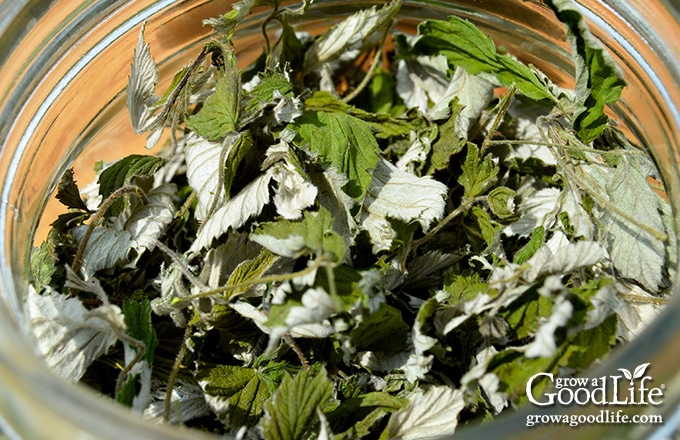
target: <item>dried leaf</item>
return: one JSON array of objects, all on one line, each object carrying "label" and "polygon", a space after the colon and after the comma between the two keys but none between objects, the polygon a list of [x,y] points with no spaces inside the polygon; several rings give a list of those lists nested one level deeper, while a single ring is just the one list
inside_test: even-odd
[{"label": "dried leaf", "polygon": [[[607,224],[608,240],[608,250],[614,266],[622,277],[639,281],[644,287],[654,292],[662,282],[666,256],[665,243],[650,233],[605,207],[601,215],[602,221]],[[634,215],[637,221],[656,231],[664,231],[665,227],[657,198],[638,169],[625,162],[618,166],[607,185],[607,191],[611,201],[620,211]]]},{"label": "dried leaf", "polygon": [[224,168],[227,156],[240,135],[236,134],[228,136],[221,142],[214,142],[190,132],[186,137],[186,163],[187,169],[186,173],[189,184],[196,193],[198,201],[198,205],[195,214],[196,219],[200,221],[206,220],[212,212],[221,207],[226,201],[226,197],[224,185]]},{"label": "dried leaf", "polygon": [[417,221],[426,232],[433,222],[442,218],[445,206],[445,198],[448,191],[446,186],[430,177],[419,177],[411,173],[399,170],[393,164],[381,159],[373,173],[371,184],[368,189],[359,221],[363,229],[369,232],[373,246],[374,253],[390,248],[393,239],[396,235],[389,222],[390,218],[400,220],[406,223]]},{"label": "dried leaf", "polygon": [[[93,231],[88,241],[82,257],[82,266],[81,271],[85,280],[93,276],[99,270],[112,268],[120,262],[127,260],[132,244],[132,234],[128,231],[120,231],[99,226],[96,226]],[[81,243],[89,226],[82,225],[76,228],[72,231],[72,235]]]},{"label": "dried leaf", "polygon": [[319,372],[309,369],[299,372],[293,380],[287,373],[284,377],[282,383],[274,395],[273,399],[265,404],[267,414],[264,424],[265,440],[288,440],[304,438],[314,432],[317,425],[317,408],[321,408],[330,399],[333,388],[324,368]]},{"label": "dried leaf", "polygon": [[354,58],[360,52],[378,43],[385,33],[391,26],[394,17],[401,6],[401,0],[393,0],[391,3],[380,9],[373,8],[362,10],[353,14],[334,26],[326,33],[315,41],[305,54],[303,72],[310,72],[318,69],[325,64],[340,60],[348,60]]},{"label": "dried leaf", "polygon": [[326,167],[334,166],[350,179],[344,189],[347,194],[358,199],[363,197],[371,181],[371,172],[378,163],[379,159],[379,147],[369,125],[359,119],[345,113],[317,111],[313,112],[307,111],[290,126],[299,136],[295,141],[296,145],[318,155],[317,160]]},{"label": "dried leaf", "polygon": [[286,163],[274,168],[273,173],[273,177],[278,183],[278,187],[273,199],[274,204],[278,212],[283,218],[291,220],[297,219],[302,216],[303,210],[313,205],[316,201],[318,190],[313,184],[309,182],[289,163]]},{"label": "dried leaf", "polygon": [[552,0],[547,2],[555,12],[558,18],[564,23],[567,30],[567,36],[573,51],[576,67],[576,103],[574,127],[577,131],[579,137],[583,142],[588,143],[592,141],[607,128],[608,118],[604,110],[606,106],[615,103],[618,99],[625,84],[620,69],[606,53],[603,44],[592,35],[585,20],[580,13],[577,6],[571,0]]},{"label": "dried leaf", "polygon": [[147,195],[147,200],[145,204],[137,207],[132,212],[125,225],[125,229],[131,234],[132,246],[139,253],[144,250],[152,250],[156,247],[156,242],[163,234],[167,226],[171,223],[175,216],[176,208],[173,202],[173,198],[177,189],[175,184],[162,184],[152,189]]},{"label": "dried leaf", "polygon": [[155,62],[151,55],[149,46],[144,40],[144,25],[139,31],[138,41],[134,53],[132,66],[127,88],[127,105],[135,132],[140,135],[149,129],[149,123],[152,116],[152,106],[154,103],[154,95],[156,86],[158,82],[158,74]]},{"label": "dried leaf", "polygon": [[420,391],[412,394],[409,398],[410,402],[406,408],[392,415],[386,429],[386,438],[402,440],[438,438],[442,436],[449,436],[454,433],[458,423],[458,415],[465,405],[463,393],[459,390],[453,389],[447,386],[432,386],[425,392]]},{"label": "dried leaf", "polygon": [[33,287],[29,286],[27,301],[27,313],[31,326],[31,330],[37,341],[37,348],[49,366],[55,369],[62,377],[73,382],[78,381],[92,362],[107,352],[110,347],[117,342],[118,336],[125,328],[123,315],[117,305],[105,304],[94,309],[87,310],[77,298],[71,298],[47,288],[44,295],[37,294]]},{"label": "dried leaf", "polygon": [[191,246],[189,252],[195,254],[210,246],[213,240],[223,235],[231,228],[238,228],[244,224],[247,220],[259,214],[270,199],[269,190],[269,184],[272,178],[272,172],[266,172],[256,178],[214,213],[202,226],[195,240]]}]

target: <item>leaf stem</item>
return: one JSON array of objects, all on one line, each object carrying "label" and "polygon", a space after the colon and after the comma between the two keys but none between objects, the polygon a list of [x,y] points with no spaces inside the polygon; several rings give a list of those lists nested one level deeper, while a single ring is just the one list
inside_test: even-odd
[{"label": "leaf stem", "polygon": [[[334,302],[338,302],[339,301],[337,293],[337,289],[335,279],[334,268],[330,265],[325,265],[326,273],[328,280],[329,293]],[[338,304],[335,305],[338,307]]]},{"label": "leaf stem", "polygon": [[475,203],[481,201],[486,200],[487,196],[479,196],[477,197],[464,199],[461,204],[436,225],[424,236],[417,240],[413,244],[413,250],[428,241],[451,221],[455,218],[462,214]]},{"label": "leaf stem", "polygon": [[197,197],[196,191],[192,191],[178,212],[176,213],[175,218],[180,218],[184,216],[189,210],[194,201]]},{"label": "leaf stem", "polygon": [[283,337],[284,342],[295,352],[299,359],[304,370],[308,370],[309,364],[301,350],[289,334],[285,334]]},{"label": "leaf stem", "polygon": [[506,94],[502,98],[498,106],[498,111],[488,132],[480,148],[479,156],[483,157],[484,153],[502,121],[517,91],[516,85],[512,85],[509,89],[508,87]]},{"label": "leaf stem", "polygon": [[205,46],[200,53],[187,70],[177,85],[172,91],[168,97],[160,113],[156,119],[161,121],[165,121],[179,96],[181,92],[187,85],[191,77],[198,67],[203,61],[207,54]]},{"label": "leaf stem", "polygon": [[374,74],[376,69],[380,62],[382,57],[382,52],[385,41],[384,38],[380,45],[377,49],[374,57],[368,70],[362,79],[362,80],[358,86],[342,99],[343,102],[347,103],[351,101],[358,96],[369,83],[372,78]]},{"label": "leaf stem", "polygon": [[167,422],[169,418],[171,407],[172,392],[183,360],[187,351],[187,342],[191,335],[193,329],[192,325],[188,325],[185,332],[179,351],[175,360],[169,377],[165,395],[164,416],[164,420]]},{"label": "leaf stem", "polygon": [[110,194],[100,207],[88,225],[88,228],[78,248],[71,267],[76,274],[80,268],[85,250],[95,228],[102,220],[106,212],[116,200],[117,200],[122,196],[129,193],[135,194],[143,204],[146,204],[147,200],[146,196],[140,187],[133,185],[127,185],[122,187]]},{"label": "leaf stem", "polygon": [[668,235],[653,228],[634,217],[629,213],[624,211],[599,194],[597,191],[590,187],[589,178],[584,175],[584,178],[579,177],[563,158],[555,156],[562,171],[595,201],[600,206],[611,211],[625,220],[646,232],[650,234],[656,239],[664,242],[668,240]]},{"label": "leaf stem", "polygon": [[122,390],[128,374],[132,369],[141,359],[146,354],[146,347],[144,343],[135,339],[124,333],[120,332],[117,337],[127,343],[136,347],[137,348],[135,357],[123,368],[119,374],[116,382],[115,395],[117,396]]},{"label": "leaf stem", "polygon": [[500,139],[496,140],[490,139],[487,144],[490,146],[497,145],[526,145],[524,144],[542,146],[553,148],[559,148],[581,152],[592,153],[604,156],[612,155],[611,156],[630,154],[631,155],[646,155],[641,150],[628,150],[624,149],[608,150],[599,150],[591,147],[560,144],[543,141],[529,140],[506,140]]},{"label": "leaf stem", "polygon": [[261,277],[255,279],[247,280],[234,284],[222,286],[196,294],[189,296],[175,299],[173,303],[182,302],[187,302],[206,297],[227,292],[247,288],[259,284],[265,284],[284,281],[309,274],[323,266],[328,266],[334,264],[328,258],[321,256],[314,261],[313,264],[299,271],[283,274],[278,274]]},{"label": "leaf stem", "polygon": [[182,273],[192,284],[196,286],[202,290],[206,290],[210,288],[207,286],[196,277],[187,266],[186,264],[175,252],[160,241],[156,239],[156,246],[168,256],[178,267]]},{"label": "leaf stem", "polygon": [[270,63],[271,50],[272,51],[270,39],[266,29],[269,23],[276,19],[277,13],[278,15],[280,5],[278,4],[281,3],[277,0],[274,4],[272,10],[268,16],[262,21],[261,28],[261,32],[264,40],[265,46],[264,51],[266,59],[265,63],[268,67]]}]

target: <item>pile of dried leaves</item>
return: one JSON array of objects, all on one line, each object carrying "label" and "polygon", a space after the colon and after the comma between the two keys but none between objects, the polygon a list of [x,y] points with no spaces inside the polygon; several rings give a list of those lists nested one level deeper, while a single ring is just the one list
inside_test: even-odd
[{"label": "pile of dried leaves", "polygon": [[[149,133],[147,146],[168,142],[161,155],[131,155],[113,163],[98,163],[98,180],[80,191],[69,171],[60,182],[57,198],[70,209],[55,220],[49,237],[31,256],[34,278],[26,303],[36,341],[47,362],[70,381],[81,381],[152,418],[218,432],[275,439],[302,438],[419,437],[453,432],[459,423],[492,418],[506,408],[524,404],[527,378],[540,371],[569,376],[605,357],[615,344],[632,339],[659,310],[675,276],[676,239],[657,169],[647,153],[624,138],[603,110],[617,100],[625,83],[570,1],[546,1],[565,26],[574,51],[576,90],[564,90],[534,68],[501,51],[470,22],[456,17],[421,22],[416,36],[392,32],[401,0],[355,13],[317,38],[294,30],[288,21],[308,10],[311,0],[295,8],[279,8],[278,1],[242,0],[226,15],[209,21],[216,33],[192,64],[177,73],[167,91],[157,97],[158,73],[141,29],[126,96],[133,125],[138,133]],[[245,70],[238,69],[231,37],[254,7],[272,7],[266,23],[279,23],[280,35],[273,44],[265,35],[265,53]]]}]

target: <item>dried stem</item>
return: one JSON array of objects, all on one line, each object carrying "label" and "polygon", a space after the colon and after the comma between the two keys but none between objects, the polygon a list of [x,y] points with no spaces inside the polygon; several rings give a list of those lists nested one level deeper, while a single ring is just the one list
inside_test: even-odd
[{"label": "dried stem", "polygon": [[589,195],[595,202],[603,208],[612,212],[644,231],[650,234],[656,239],[664,242],[668,240],[668,235],[653,228],[634,217],[635,214],[626,212],[615,205],[608,200],[597,191],[590,186],[591,182],[587,181],[591,179],[584,174],[581,178],[570,166],[565,159],[556,156],[556,158],[561,170],[566,174],[566,176],[577,184],[579,188]]},{"label": "dried stem", "polygon": [[424,243],[428,241],[451,221],[460,215],[466,212],[468,208],[477,202],[482,201],[487,199],[486,195],[477,197],[465,199],[461,204],[436,225],[424,236],[414,242],[412,248],[414,250]]},{"label": "dried stem", "polygon": [[633,155],[640,155],[645,156],[644,152],[640,150],[627,150],[623,149],[609,150],[600,150],[587,146],[579,146],[553,143],[553,142],[530,140],[512,140],[501,139],[497,140],[490,140],[487,142],[488,146],[499,145],[508,145],[512,146],[517,145],[530,145],[543,146],[551,148],[558,148],[562,149],[595,154],[602,156]]},{"label": "dried stem", "polygon": [[506,93],[502,98],[498,106],[498,112],[480,148],[480,157],[482,156],[489,145],[492,138],[495,134],[503,119],[518,89],[513,85],[508,89]]},{"label": "dried stem", "polygon": [[292,337],[288,334],[283,336],[283,339],[287,345],[289,345],[294,352],[295,352],[299,359],[304,370],[307,370],[309,366],[308,362],[301,350],[294,341]]},{"label": "dried stem", "polygon": [[164,415],[164,420],[167,422],[169,418],[171,407],[172,392],[183,360],[187,350],[186,342],[190,338],[193,328],[190,324],[186,329],[182,343],[172,368],[168,381],[165,398]]},{"label": "dried stem", "polygon": [[88,225],[88,228],[79,246],[72,265],[73,271],[77,273],[80,268],[85,250],[95,228],[102,220],[106,212],[112,205],[112,204],[122,196],[129,193],[135,194],[144,205],[147,201],[146,196],[142,190],[142,189],[135,185],[126,185],[113,192],[102,204]]},{"label": "dried stem", "polygon": [[284,281],[309,274],[310,273],[323,266],[329,266],[333,264],[328,258],[323,256],[316,259],[313,264],[299,271],[290,273],[271,275],[243,281],[239,283],[229,285],[221,286],[217,288],[186,297],[176,299],[176,301],[189,301],[227,292],[234,290],[238,290],[250,287],[259,284],[265,284]]},{"label": "dried stem", "polygon": [[351,92],[343,98],[343,102],[347,103],[351,101],[358,96],[369,83],[373,76],[378,65],[380,64],[382,56],[382,52],[385,40],[384,39],[380,46],[376,49],[376,53],[368,70],[359,85]]},{"label": "dried stem", "polygon": [[175,252],[160,241],[156,239],[156,246],[163,252],[177,265],[180,270],[184,275],[190,282],[201,290],[206,290],[210,288],[200,281],[191,271],[183,260]]},{"label": "dried stem", "polygon": [[116,382],[115,395],[117,396],[121,392],[128,374],[132,369],[142,358],[146,352],[146,348],[145,344],[131,337],[124,333],[120,332],[117,336],[118,338],[131,345],[137,348],[135,357],[130,361],[120,372]]}]

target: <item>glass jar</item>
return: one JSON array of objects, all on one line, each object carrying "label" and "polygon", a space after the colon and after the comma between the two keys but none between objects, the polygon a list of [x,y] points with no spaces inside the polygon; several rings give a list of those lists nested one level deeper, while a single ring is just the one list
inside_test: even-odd
[{"label": "glass jar", "polygon": [[[122,438],[164,439],[187,438],[187,431],[150,424],[82,386],[65,383],[43,364],[26,338],[22,302],[29,275],[28,257],[33,243],[41,241],[46,230],[40,216],[55,209],[50,200],[57,182],[66,168],[74,166],[79,180],[86,182],[93,176],[92,165],[96,159],[110,160],[144,149],[145,138],[133,134],[125,105],[125,87],[140,26],[146,22],[146,37],[164,81],[196,54],[212,29],[202,25],[202,20],[227,12],[230,2],[202,0],[64,0],[57,2],[38,0],[7,0],[0,2],[0,222],[0,429],[8,436],[27,439]],[[680,41],[680,6],[670,0],[578,0],[594,34],[604,43],[623,70],[628,85],[613,113],[633,138],[650,149],[658,163],[679,225],[680,201]],[[571,59],[563,28],[540,2],[519,0],[404,0],[398,26],[411,31],[420,20],[457,14],[475,22],[499,44],[524,61],[536,65],[559,84],[573,84]],[[678,405],[680,401],[680,299],[676,294],[662,315],[634,342],[619,349],[589,376],[593,377],[648,362],[653,365],[655,383],[665,383],[664,405],[653,409],[665,414],[663,426],[588,425],[578,428],[580,438],[622,438],[624,434],[640,438],[671,433],[679,424]],[[460,430],[460,438],[530,438],[573,433],[567,425],[551,425],[529,429],[524,424],[533,407],[483,426]],[[314,34],[357,9],[385,1],[315,0],[309,14],[294,24]],[[261,50],[258,17],[253,17],[235,38],[238,53],[257,56]],[[205,436],[192,431],[192,439]]]}]

